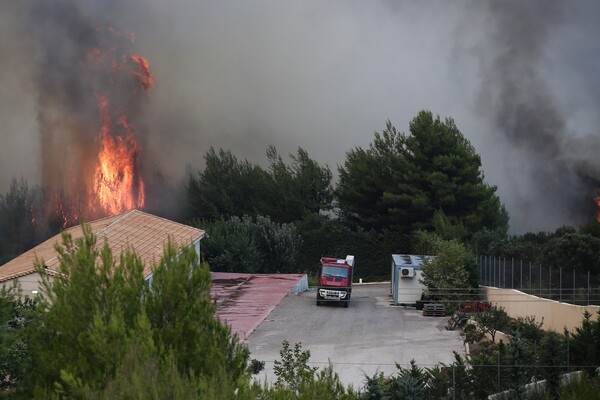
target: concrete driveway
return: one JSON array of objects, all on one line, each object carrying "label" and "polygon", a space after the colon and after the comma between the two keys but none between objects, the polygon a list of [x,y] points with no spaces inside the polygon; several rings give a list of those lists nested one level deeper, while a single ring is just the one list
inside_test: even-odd
[{"label": "concrete driveway", "polygon": [[353,385],[356,390],[363,386],[365,374],[372,376],[377,370],[389,375],[397,371],[396,362],[406,367],[413,358],[421,367],[430,367],[440,362],[449,363],[453,361],[453,350],[464,356],[464,348],[458,331],[448,331],[443,328],[448,318],[422,317],[422,311],[390,305],[388,300],[389,284],[354,285],[352,299],[348,308],[335,305],[315,306],[316,293],[315,289],[297,294],[289,294],[248,337],[246,342],[251,352],[251,357],[266,362],[265,369],[258,377],[261,382],[266,378],[269,383],[274,383],[273,360],[279,360],[282,341],[288,340],[292,349],[295,343],[302,342],[302,349],[311,351],[310,365],[324,367],[330,361],[344,384]]}]

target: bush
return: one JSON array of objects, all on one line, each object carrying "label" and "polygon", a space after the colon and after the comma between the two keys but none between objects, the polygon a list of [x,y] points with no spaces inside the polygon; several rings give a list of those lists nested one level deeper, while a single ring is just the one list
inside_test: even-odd
[{"label": "bush", "polygon": [[[204,229],[208,231],[208,237],[203,243],[204,254],[212,270],[219,271],[255,273],[283,273],[298,272],[297,264],[302,240],[294,224],[274,223],[269,217],[259,216],[254,218],[249,216],[240,217],[234,216],[227,219],[221,219],[207,225]],[[199,226],[203,224],[195,220],[192,225]]]}]

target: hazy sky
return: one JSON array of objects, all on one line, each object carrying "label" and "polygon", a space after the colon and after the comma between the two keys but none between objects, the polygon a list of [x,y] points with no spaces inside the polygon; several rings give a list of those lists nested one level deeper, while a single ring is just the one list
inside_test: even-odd
[{"label": "hazy sky", "polygon": [[[40,102],[40,85],[49,69],[67,68],[69,50],[82,44],[74,26],[109,23],[119,30],[135,32],[135,49],[149,60],[156,82],[139,111],[138,133],[144,145],[144,163],[159,167],[173,182],[182,178],[187,165],[199,168],[210,145],[231,150],[241,158],[264,163],[266,146],[273,143],[283,155],[302,147],[315,159],[336,171],[350,148],[367,145],[388,119],[402,132],[418,111],[425,108],[443,117],[451,116],[482,157],[486,182],[498,186],[498,194],[511,215],[511,232],[550,230],[564,224],[577,225],[593,216],[592,198],[600,187],[600,136],[597,131],[600,100],[600,25],[600,3],[596,1],[347,1],[268,1],[128,0],[124,1],[28,0],[4,0],[0,4],[0,192],[5,192],[12,176],[22,176],[36,184],[39,180],[41,151],[39,117],[52,101],[51,91]],[[50,14],[48,4],[71,12]],[[43,24],[46,18],[54,18],[55,24]]]}]

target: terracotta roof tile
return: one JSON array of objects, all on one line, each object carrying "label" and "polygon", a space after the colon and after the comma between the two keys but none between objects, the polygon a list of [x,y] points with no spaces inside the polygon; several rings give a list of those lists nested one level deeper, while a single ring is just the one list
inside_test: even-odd
[{"label": "terracotta roof tile", "polygon": [[[106,240],[113,251],[113,255],[117,257],[129,247],[137,252],[145,264],[144,275],[147,276],[162,256],[164,247],[170,238],[177,247],[190,245],[204,236],[205,231],[136,210],[132,210],[122,214],[93,221],[89,223],[92,231],[97,237],[97,245],[102,246]],[[34,264],[35,260],[42,260],[49,273],[57,271],[59,267],[55,245],[61,242],[61,234],[58,234],[0,267],[0,282],[9,280],[35,272]],[[66,230],[75,239],[82,237],[83,233],[79,225]]]}]

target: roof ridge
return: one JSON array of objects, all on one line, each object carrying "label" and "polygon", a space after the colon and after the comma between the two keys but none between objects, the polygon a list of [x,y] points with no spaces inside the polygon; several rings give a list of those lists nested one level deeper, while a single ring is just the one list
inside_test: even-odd
[{"label": "roof ridge", "polygon": [[[154,248],[160,241],[164,245],[166,240],[175,240],[182,245],[195,243],[207,234],[203,229],[165,218],[136,209],[132,209],[119,214],[105,217],[88,222],[84,222],[60,232],[5,264],[9,264],[10,269],[0,273],[0,282],[34,272],[32,259],[38,259],[47,273],[51,275],[58,273],[59,269],[58,265],[59,255],[56,251],[56,246],[63,244],[61,239],[64,234],[79,238],[82,236],[82,225],[88,225],[92,228],[91,233],[95,240],[104,237],[111,240],[118,246],[126,245],[142,247],[137,250],[142,252],[144,257],[148,257],[148,263],[160,256]],[[71,251],[80,247],[75,243],[67,250]],[[124,225],[122,230],[120,225]]]},{"label": "roof ridge", "polygon": [[[99,237],[98,234],[122,219],[131,213],[131,212],[135,210],[130,210],[122,214],[112,222],[103,228],[96,232],[92,232],[93,236],[97,239]],[[116,216],[107,216],[102,218],[88,222],[82,221],[81,223],[70,228],[53,236],[53,238],[60,235],[61,237],[64,232],[72,229],[74,230],[78,228],[82,228],[83,224],[87,224],[105,219],[113,218]],[[48,264],[53,261],[58,259],[58,254],[55,256],[43,261],[43,265],[45,269],[49,270]],[[74,240],[74,244],[73,248],[67,250],[77,249],[77,245]]]},{"label": "roof ridge", "polygon": [[205,231],[199,228],[189,225],[176,221],[171,220],[167,218],[152,214],[143,211],[138,209],[132,209],[131,212],[135,212],[156,218],[157,218],[170,223],[174,223],[180,225],[205,233]]},{"label": "roof ridge", "polygon": [[[100,233],[101,233],[113,226],[115,224],[124,219],[125,219],[134,212],[139,210],[135,209],[133,209],[121,214],[113,221],[101,229],[96,232],[93,232],[94,236],[98,237]],[[114,217],[116,216],[111,216]]]}]

